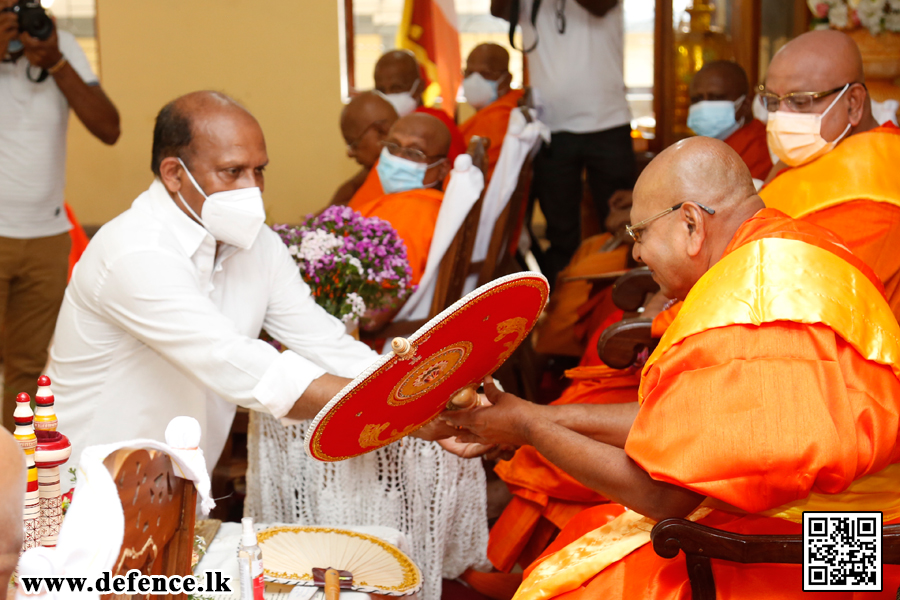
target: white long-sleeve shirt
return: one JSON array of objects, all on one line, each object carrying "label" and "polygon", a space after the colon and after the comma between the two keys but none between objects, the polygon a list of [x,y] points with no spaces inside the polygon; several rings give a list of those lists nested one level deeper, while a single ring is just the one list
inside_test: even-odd
[{"label": "white long-sleeve shirt", "polygon": [[[76,463],[84,447],[136,438],[164,439],[165,427],[174,416],[189,415],[199,420],[203,433],[201,444],[210,469],[217,463],[238,405],[284,417],[309,384],[326,372],[353,378],[378,357],[372,350],[346,334],[344,325],[316,304],[297,267],[278,235],[265,225],[248,251],[224,245],[216,258],[216,244],[211,235],[178,208],[158,179],[125,212],[101,228],[76,266],[58,318],[49,369],[61,432],[70,438]],[[262,327],[291,350],[280,353],[257,337]]]}]

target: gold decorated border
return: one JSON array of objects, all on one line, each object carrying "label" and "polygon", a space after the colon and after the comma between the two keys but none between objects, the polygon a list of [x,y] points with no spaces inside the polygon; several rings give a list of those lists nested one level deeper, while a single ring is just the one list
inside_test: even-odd
[{"label": "gold decorated border", "polygon": [[[395,364],[400,358],[395,356],[371,374],[339,401],[322,419],[317,425],[311,441],[311,446],[317,459],[325,461],[340,461],[355,457],[367,452],[335,457],[329,455],[323,452],[320,443],[320,435],[338,408],[355,395],[363,385]],[[540,292],[542,306],[546,305],[548,291],[545,283],[541,280],[534,278],[516,279],[497,286],[468,302],[452,314],[457,315],[462,313],[478,303],[511,287],[531,287],[536,289]],[[449,320],[444,319],[431,328],[419,338],[414,341],[416,345],[445,326]],[[526,336],[532,330],[541,314],[537,313],[526,330]],[[427,423],[422,424],[408,433],[412,433]]]},{"label": "gold decorated border", "polygon": [[[417,566],[402,552],[394,546],[389,544],[374,536],[342,529],[320,527],[282,526],[267,529],[257,533],[257,540],[260,545],[267,540],[283,533],[332,533],[362,539],[375,544],[393,556],[400,565],[403,573],[403,581],[397,586],[385,586],[354,580],[352,588],[365,587],[400,593],[415,591],[421,584],[421,574]],[[264,566],[264,573],[270,578],[287,580],[304,581],[313,581],[312,574],[302,574],[272,571]],[[322,568],[334,567],[334,565],[327,565]]]}]

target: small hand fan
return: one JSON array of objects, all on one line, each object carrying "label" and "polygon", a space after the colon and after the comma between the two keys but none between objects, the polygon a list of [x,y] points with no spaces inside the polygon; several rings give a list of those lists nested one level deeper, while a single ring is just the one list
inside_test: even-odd
[{"label": "small hand fan", "polygon": [[318,527],[281,526],[267,529],[258,534],[258,542],[264,558],[264,579],[271,582],[290,585],[314,586],[313,568],[331,568],[352,573],[353,580],[350,589],[360,592],[397,596],[411,595],[420,589],[422,582],[421,574],[417,566],[400,550],[373,536],[347,530]]},{"label": "small hand fan", "polygon": [[340,461],[378,449],[412,433],[447,409],[467,408],[479,400],[475,390],[485,376],[494,373],[527,337],[545,306],[549,290],[547,280],[538,273],[517,273],[496,280],[475,290],[435,317],[408,338],[395,338],[392,344],[393,352],[382,357],[334,397],[311,422],[305,438],[306,449],[310,456],[320,461]]}]

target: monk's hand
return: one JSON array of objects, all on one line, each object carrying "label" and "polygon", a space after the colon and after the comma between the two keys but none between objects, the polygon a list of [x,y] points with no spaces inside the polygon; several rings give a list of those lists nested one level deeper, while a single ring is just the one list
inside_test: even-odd
[{"label": "monk's hand", "polygon": [[[489,454],[496,450],[497,446],[490,444],[470,443],[462,442],[453,437],[436,441],[445,451],[465,459],[481,457]],[[454,429],[454,433],[458,432]]]},{"label": "monk's hand", "polygon": [[453,437],[457,435],[459,431],[439,418],[435,418],[427,424],[415,431],[409,436],[429,441],[438,441]]},{"label": "monk's hand", "polygon": [[495,386],[492,377],[486,377],[484,381],[485,395],[492,406],[480,406],[464,411],[447,411],[441,415],[441,419],[460,429],[457,436],[458,442],[492,445],[519,446],[528,444],[528,425],[535,416],[534,405],[508,393],[502,392]]}]

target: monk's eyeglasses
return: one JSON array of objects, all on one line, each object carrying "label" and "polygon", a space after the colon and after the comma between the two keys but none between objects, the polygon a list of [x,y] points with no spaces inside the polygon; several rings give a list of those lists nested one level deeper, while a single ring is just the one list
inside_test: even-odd
[{"label": "monk's eyeglasses", "polygon": [[[626,231],[635,243],[640,243],[642,234],[648,223],[667,215],[681,208],[686,202],[681,202],[632,226],[626,226]],[[699,203],[692,202],[710,215],[715,214],[715,210]]]},{"label": "monk's eyeglasses", "polygon": [[859,82],[851,82],[830,90],[818,92],[791,92],[782,96],[766,90],[764,85],[759,85],[757,89],[759,95],[762,103],[768,112],[775,112],[779,109],[781,102],[785,103],[791,111],[803,113],[812,111],[815,100],[820,99],[839,92],[856,84],[865,85]]},{"label": "monk's eyeglasses", "polygon": [[362,139],[372,128],[379,127],[383,126],[387,121],[383,119],[375,121],[365,128],[361,134],[357,138],[351,142],[347,144],[348,151],[356,151],[359,144]]},{"label": "monk's eyeglasses", "polygon": [[382,146],[386,148],[390,154],[402,158],[419,163],[429,163],[430,158],[442,159],[429,165],[429,167],[434,166],[444,160],[446,156],[428,156],[422,151],[415,148],[409,148],[403,147],[395,143],[386,141],[382,141]]}]

